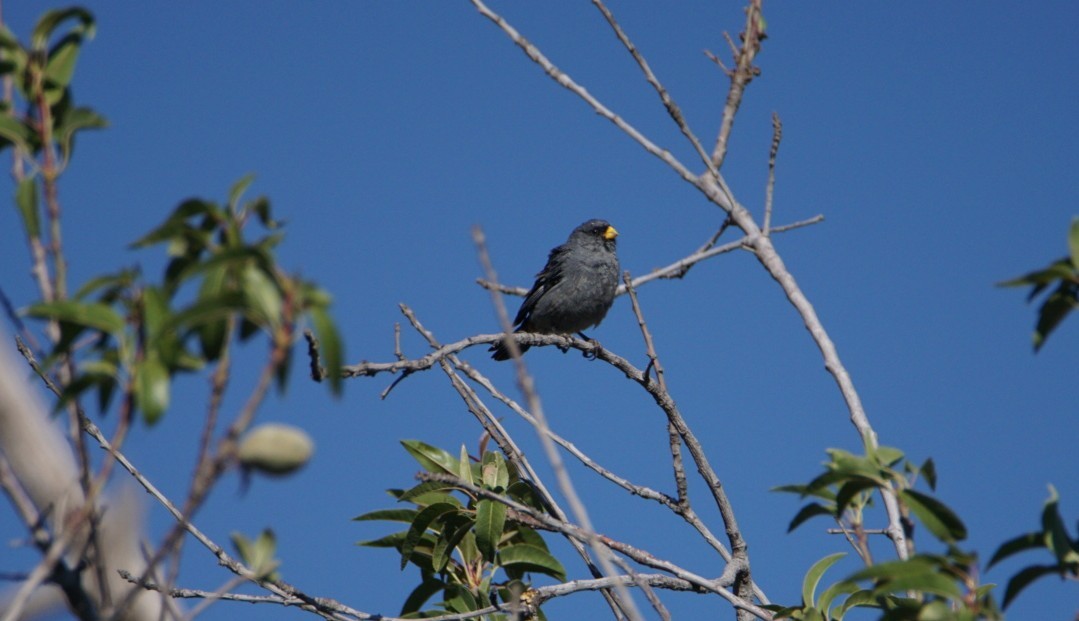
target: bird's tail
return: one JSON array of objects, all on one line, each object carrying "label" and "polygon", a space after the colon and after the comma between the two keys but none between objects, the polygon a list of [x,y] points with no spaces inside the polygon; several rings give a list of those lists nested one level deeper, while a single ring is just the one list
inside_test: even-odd
[{"label": "bird's tail", "polygon": [[[512,357],[503,339],[490,347],[489,351],[494,352],[492,358],[497,361],[505,361]],[[518,347],[522,356],[530,347],[530,345],[518,343]]]}]

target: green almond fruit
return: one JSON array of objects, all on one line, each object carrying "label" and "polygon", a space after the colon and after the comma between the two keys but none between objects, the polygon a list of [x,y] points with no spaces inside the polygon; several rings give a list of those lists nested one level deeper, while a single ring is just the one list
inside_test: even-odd
[{"label": "green almond fruit", "polygon": [[239,462],[244,470],[252,470],[275,476],[284,476],[296,471],[308,462],[313,454],[314,444],[309,435],[301,429],[288,425],[276,423],[269,423],[258,426],[247,433],[241,442],[238,454]]}]

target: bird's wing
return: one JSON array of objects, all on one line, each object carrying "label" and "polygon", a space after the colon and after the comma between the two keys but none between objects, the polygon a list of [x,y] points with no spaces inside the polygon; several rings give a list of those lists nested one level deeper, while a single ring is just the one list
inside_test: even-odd
[{"label": "bird's wing", "polygon": [[565,246],[559,246],[551,250],[548,260],[544,268],[536,275],[536,279],[532,287],[526,296],[514,320],[514,325],[521,325],[526,321],[538,302],[544,295],[548,291],[562,280],[563,255],[569,251]]}]

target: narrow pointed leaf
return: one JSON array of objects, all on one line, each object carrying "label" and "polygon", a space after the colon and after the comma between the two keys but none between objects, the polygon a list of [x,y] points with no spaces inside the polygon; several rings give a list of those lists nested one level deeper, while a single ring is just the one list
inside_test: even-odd
[{"label": "narrow pointed leaf", "polygon": [[927,458],[921,467],[920,472],[929,486],[931,490],[935,490],[937,482],[937,474],[934,460],[931,458]]},{"label": "narrow pointed leaf", "polygon": [[101,303],[89,303],[70,300],[62,300],[46,303],[36,304],[27,309],[26,314],[32,317],[68,322],[83,327],[94,329],[111,334],[115,336],[123,332],[125,325],[125,320],[109,306]]},{"label": "narrow pointed leaf", "polygon": [[444,473],[457,476],[460,466],[458,460],[442,449],[417,440],[407,440],[400,442],[409,453],[422,467],[430,472]]},{"label": "narrow pointed leaf", "polygon": [[384,509],[370,512],[352,518],[353,521],[393,521],[398,522],[411,523],[419,512],[413,509]]},{"label": "narrow pointed leaf", "polygon": [[846,553],[835,553],[821,559],[812,565],[804,577],[802,589],[803,605],[812,607],[816,607],[815,595],[817,587],[822,576],[833,565],[846,556]]},{"label": "narrow pointed leaf", "polygon": [[1002,607],[1007,608],[1016,597],[1028,586],[1036,580],[1044,576],[1057,574],[1059,570],[1056,566],[1048,565],[1031,565],[1021,570],[1010,579],[1007,585],[1002,602]]},{"label": "narrow pointed leaf", "polygon": [[71,18],[79,23],[72,29],[83,34],[88,37],[93,37],[95,24],[92,13],[80,7],[70,7],[72,8],[50,10],[44,13],[35,26],[32,32],[31,43],[33,48],[42,51],[46,49],[48,41],[59,24]]},{"label": "narrow pointed leaf", "polygon": [[545,574],[561,581],[565,581],[565,569],[559,561],[545,550],[526,544],[506,546],[499,551],[499,561],[502,566],[520,566],[528,571]]},{"label": "narrow pointed leaf", "polygon": [[38,188],[35,177],[26,177],[19,182],[16,192],[16,203],[28,238],[36,238],[40,237],[40,225]]},{"label": "narrow pointed leaf", "polygon": [[1049,336],[1070,312],[1079,305],[1076,295],[1075,288],[1066,281],[1062,281],[1055,291],[1047,298],[1040,308],[1035,331],[1032,339],[1035,351],[1039,351]]},{"label": "narrow pointed leaf", "polygon": [[1026,550],[1041,548],[1045,546],[1045,538],[1041,532],[1031,532],[1016,537],[1005,542],[999,546],[992,556],[987,565],[987,569],[1008,557]]},{"label": "narrow pointed leaf", "polygon": [[407,597],[401,609],[400,616],[404,617],[410,613],[418,612],[431,597],[446,587],[446,583],[435,577],[429,576],[424,579]]},{"label": "narrow pointed leaf", "polygon": [[506,506],[499,502],[487,499],[482,499],[477,504],[475,529],[477,546],[486,560],[493,561],[505,526]]},{"label": "narrow pointed leaf", "polygon": [[426,533],[428,527],[445,513],[458,511],[458,507],[448,503],[438,503],[427,507],[418,513],[407,534],[401,548],[401,570],[406,567],[417,545]]},{"label": "narrow pointed leaf", "polygon": [[495,451],[490,451],[484,454],[482,464],[482,478],[483,484],[486,488],[500,492],[504,490],[508,484],[509,476],[505,461],[501,454]]},{"label": "narrow pointed leaf", "polygon": [[29,144],[32,138],[36,139],[36,133],[21,121],[5,114],[0,114],[0,136],[20,148],[26,151],[30,151]]},{"label": "narrow pointed leaf", "polygon": [[248,187],[252,184],[255,179],[255,175],[253,173],[249,173],[234,183],[229,192],[229,206],[235,208],[239,205],[239,200]]},{"label": "narrow pointed leaf", "polygon": [[966,538],[967,530],[961,519],[946,505],[933,497],[914,490],[907,489],[900,492],[900,497],[928,530],[941,541],[948,542],[960,541]]},{"label": "narrow pointed leaf", "polygon": [[1069,231],[1068,240],[1071,262],[1074,269],[1079,270],[1079,217],[1075,217],[1072,221]]},{"label": "narrow pointed leaf", "polygon": [[802,507],[789,524],[787,533],[791,532],[803,523],[813,517],[824,515],[832,517],[834,510],[826,507],[816,502],[812,502]]},{"label": "narrow pointed leaf", "polygon": [[333,395],[340,395],[343,386],[341,369],[345,355],[342,341],[335,322],[323,307],[312,307],[308,312],[319,341],[322,358],[325,363],[327,378]]},{"label": "narrow pointed leaf", "polygon": [[448,531],[444,531],[436,543],[432,553],[432,566],[435,571],[442,571],[450,561],[454,551],[475,525],[475,521],[462,512],[460,518]]}]

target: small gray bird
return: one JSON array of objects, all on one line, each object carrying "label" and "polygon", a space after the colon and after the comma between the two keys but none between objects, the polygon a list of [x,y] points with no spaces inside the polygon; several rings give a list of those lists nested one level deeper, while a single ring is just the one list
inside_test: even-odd
[{"label": "small gray bird", "polygon": [[[517,332],[529,332],[546,334],[573,334],[600,323],[613,303],[619,277],[619,265],[615,250],[618,231],[605,220],[592,219],[575,228],[565,243],[551,250],[545,267],[537,274],[535,283],[526,296],[513,322]],[[492,358],[501,361],[511,357],[503,341],[491,346]],[[520,350],[523,354],[531,346],[520,343]]]}]

